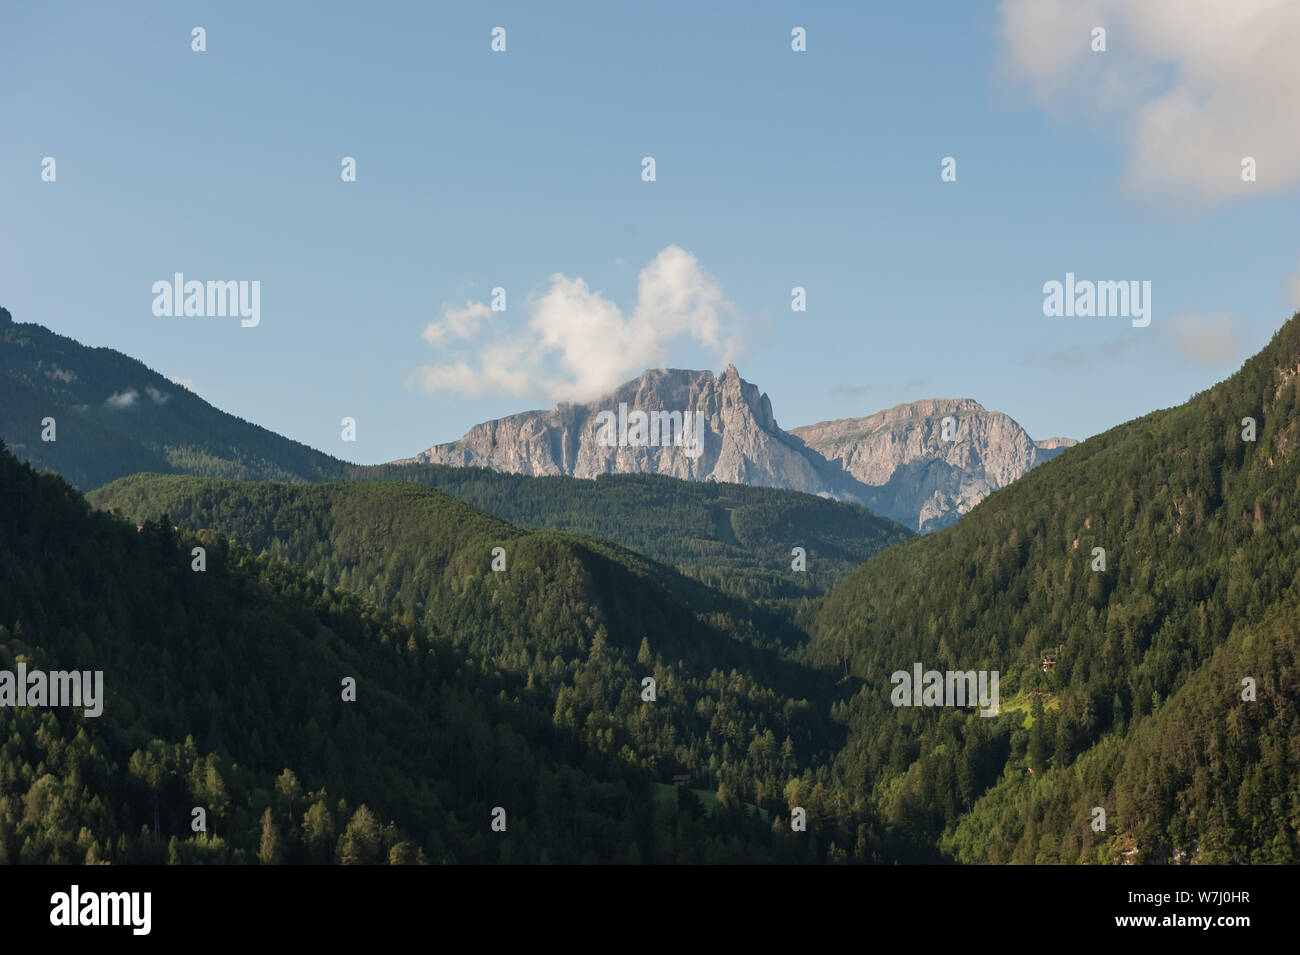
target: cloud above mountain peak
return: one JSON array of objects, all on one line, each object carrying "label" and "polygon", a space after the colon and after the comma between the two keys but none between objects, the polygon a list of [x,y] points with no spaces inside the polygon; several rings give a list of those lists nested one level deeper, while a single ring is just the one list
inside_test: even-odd
[{"label": "cloud above mountain peak", "polygon": [[637,301],[628,313],[581,278],[554,273],[547,288],[530,300],[528,324],[521,330],[490,326],[491,311],[484,303],[468,303],[463,307],[445,307],[441,318],[427,327],[422,337],[435,347],[453,338],[469,341],[490,333],[471,358],[424,366],[417,372],[416,383],[427,392],[446,390],[468,395],[544,395],[556,401],[588,401],[607,393],[646,368],[667,365],[675,349],[689,341],[715,353],[721,362],[730,361],[739,340],[734,307],[726,298],[720,282],[701,268],[695,255],[670,244],[639,272]]}]

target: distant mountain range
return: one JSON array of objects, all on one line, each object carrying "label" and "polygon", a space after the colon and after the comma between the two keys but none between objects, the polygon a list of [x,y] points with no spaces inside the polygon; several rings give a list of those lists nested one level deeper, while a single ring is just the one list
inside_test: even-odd
[{"label": "distant mountain range", "polygon": [[[708,371],[650,370],[600,400],[583,404],[562,403],[552,410],[526,412],[479,424],[458,441],[432,446],[408,461],[459,466],[475,466],[524,475],[564,475],[585,478],[614,473],[654,473],[692,480],[710,480],[789,489],[856,502],[913,529],[927,531],[947,526],[989,494],[1077,442],[1064,437],[1035,442],[1009,415],[988,411],[972,399],[930,400],[901,405],[868,417],[830,421],[785,431],[776,423],[770,399],[729,365],[720,377]],[[682,444],[663,441],[663,418],[652,418],[644,440],[639,442],[630,418],[638,411],[650,416],[676,412],[692,423]],[[702,447],[692,447],[698,421]],[[952,418],[946,441],[943,419]]]},{"label": "distant mountain range", "polygon": [[[1012,419],[969,400],[932,400],[903,405],[868,417],[831,421],[785,431],[777,424],[769,398],[730,366],[719,377],[708,371],[650,370],[599,401],[521,413],[475,426],[459,441],[432,447],[403,462],[481,467],[517,475],[589,478],[612,474],[648,474],[797,491],[858,503],[913,530],[929,531],[951,524],[983,498],[1076,442],[1062,437],[1036,442]],[[57,471],[73,485],[87,491],[128,475],[143,472],[296,483],[371,478],[370,472],[222,411],[134,359],[108,348],[91,348],[36,324],[18,324],[0,307],[0,435],[14,454],[39,468]],[[638,446],[634,415],[637,411],[678,413],[682,443]],[[45,418],[54,418],[56,441],[41,440]],[[951,416],[951,441],[944,440],[943,419]],[[424,480],[407,470],[402,479]],[[698,424],[700,447],[693,447]]]},{"label": "distant mountain range", "polygon": [[[14,454],[39,469],[55,471],[75,487],[88,491],[142,472],[160,474],[304,484],[334,481],[419,483],[435,487],[507,521],[529,527],[562,529],[596,536],[657,559],[704,583],[783,602],[818,594],[886,546],[911,536],[904,527],[850,505],[777,488],[700,482],[690,485],[655,475],[610,475],[599,481],[560,477],[537,479],[490,470],[420,465],[355,466],[228,414],[134,360],[108,348],[90,348],[35,324],[17,324],[0,308],[0,437]],[[790,573],[793,547],[804,550],[807,572]],[[43,419],[54,418],[54,441],[42,441]]]}]

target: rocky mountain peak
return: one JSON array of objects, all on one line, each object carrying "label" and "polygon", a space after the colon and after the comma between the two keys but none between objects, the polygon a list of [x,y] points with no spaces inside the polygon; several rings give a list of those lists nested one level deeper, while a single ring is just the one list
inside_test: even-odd
[{"label": "rocky mountain peak", "polygon": [[1036,443],[1018,423],[1001,412],[990,412],[972,398],[930,399],[900,405],[865,417],[836,420],[792,429],[791,434],[869,488],[863,502],[877,512],[900,519],[919,530],[937,529],[956,520],[994,490],[1004,486],[1076,442],[1062,437]]},{"label": "rocky mountain peak", "polygon": [[[651,369],[594,402],[560,404],[554,409],[525,412],[475,426],[460,440],[431,447],[409,460],[458,466],[478,466],[527,475],[565,475],[588,478],[607,473],[658,473],[691,480],[713,480],[783,488],[853,500],[913,528],[930,529],[950,523],[988,494],[1074,442],[1059,438],[1035,443],[1011,417],[987,410],[973,399],[931,399],[900,405],[865,417],[834,420],[786,431],[778,427],[770,399],[729,364],[722,373],[681,369]],[[953,418],[945,432],[944,418]]]}]

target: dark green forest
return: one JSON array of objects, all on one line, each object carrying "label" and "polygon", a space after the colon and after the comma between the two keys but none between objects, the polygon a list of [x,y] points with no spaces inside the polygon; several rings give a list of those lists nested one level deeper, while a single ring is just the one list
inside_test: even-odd
[{"label": "dark green forest", "polygon": [[[848,707],[849,741],[834,763],[837,784],[869,794],[882,819],[966,862],[1074,862],[1107,861],[1296,862],[1300,857],[1300,675],[1296,655],[1300,569],[1300,420],[1297,416],[1300,321],[1297,315],[1234,376],[1177,408],[1148,415],[1081,443],[985,500],[953,528],[888,549],[831,591],[815,624],[809,659],[828,667],[845,663],[862,684]],[[944,710],[891,706],[889,674],[916,661],[935,669],[999,669],[1004,717],[994,720]],[[1094,806],[1107,810],[1107,830],[1095,833],[1087,823]],[[1256,700],[1242,699],[1246,677],[1256,681]],[[1094,570],[1094,548],[1105,548],[1106,569]],[[1243,440],[1245,418],[1255,420],[1255,441]],[[1044,673],[1041,660],[1056,651],[1056,667]]]},{"label": "dark green forest", "polygon": [[[354,592],[513,674],[554,701],[553,717],[593,747],[614,753],[629,745],[653,777],[664,781],[686,772],[711,792],[721,791],[774,815],[787,812],[786,791],[796,776],[810,792],[844,738],[828,714],[843,691],[832,675],[795,659],[807,636],[778,614],[715,591],[675,571],[610,544],[561,532],[522,532],[434,489],[416,484],[331,484],[307,487],[139,474],[90,495],[96,506],[116,511],[132,522],[156,518],[216,531],[260,553],[285,558],[322,581]],[[651,705],[641,700],[641,680],[648,675],[656,680],[657,700]],[[856,845],[858,814],[846,813],[843,824]],[[505,571],[491,570],[495,547],[502,548]]]},{"label": "dark green forest", "polygon": [[[855,505],[788,490],[715,482],[692,482],[651,474],[603,475],[593,480],[564,477],[531,477],[482,469],[416,464],[347,467],[343,477],[353,481],[412,481],[428,484],[511,523],[529,527],[573,530],[617,543],[640,554],[671,565],[718,590],[752,599],[789,604],[819,594],[885,547],[913,536],[907,528]],[[807,558],[806,572],[791,573],[793,547],[803,547]]]},{"label": "dark green forest", "polygon": [[[104,670],[107,697],[102,718],[67,709],[4,708],[0,723],[0,859],[17,862],[804,862],[894,855],[868,813],[839,803],[824,784],[825,705],[789,695],[796,683],[824,691],[829,681],[684,610],[660,587],[609,559],[552,534],[525,535],[436,492],[410,485],[304,489],[315,494],[339,492],[365,506],[373,495],[426,496],[446,512],[447,544],[505,541],[513,564],[501,575],[463,553],[445,553],[446,618],[437,632],[416,622],[410,605],[390,612],[344,590],[318,583],[279,557],[254,554],[218,534],[175,531],[167,520],[138,527],[92,508],[57,476],[37,474],[0,448],[0,665]],[[792,778],[818,831],[791,833],[783,787]],[[690,788],[664,795],[664,781],[694,766],[713,797],[707,807]],[[710,660],[745,662],[770,673],[781,693],[736,668],[704,671]],[[658,702],[641,702],[641,674],[659,676]],[[210,831],[196,835],[189,826],[193,806],[206,807]],[[378,556],[390,549],[389,537],[357,528]],[[495,806],[507,809],[507,832],[490,831]],[[343,701],[343,678],[356,679],[356,702]],[[191,569],[196,546],[206,547],[206,571]]]},{"label": "dark green forest", "polygon": [[[140,473],[83,497],[62,481],[0,454],[0,663],[105,669],[109,704],[99,720],[66,710],[0,709],[0,849],[10,861],[656,861],[1066,863],[1288,863],[1300,861],[1300,674],[1296,632],[1300,617],[1300,315],[1238,373],[1176,408],[1154,412],[1079,444],[989,497],[950,529],[913,538],[851,506],[780,492],[634,476],[586,482],[409,466],[344,469],[333,483],[265,483]],[[1000,672],[1000,714],[984,718],[972,708],[893,706],[891,672],[923,669]],[[218,806],[203,837],[188,830],[193,805]],[[808,547],[809,575],[790,571],[790,547]],[[507,807],[509,832],[488,829],[491,807]],[[791,807],[808,809],[808,832],[790,831]],[[357,703],[340,700],[339,680],[357,677]],[[207,547],[208,570],[191,571],[191,548]],[[643,678],[656,680],[655,702],[642,700]]]}]

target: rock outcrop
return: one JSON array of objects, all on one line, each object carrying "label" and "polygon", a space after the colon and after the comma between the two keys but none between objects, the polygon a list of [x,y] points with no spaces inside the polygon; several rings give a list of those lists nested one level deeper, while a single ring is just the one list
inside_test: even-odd
[{"label": "rock outcrop", "polygon": [[[900,405],[864,418],[841,419],[792,429],[791,434],[870,489],[862,498],[868,508],[901,521],[918,530],[927,531],[949,525],[994,491],[1078,442],[1066,437],[1034,441],[1018,423],[1004,413],[988,411],[972,399],[934,399]],[[949,433],[945,436],[943,419],[952,418]]]},{"label": "rock outcrop", "polygon": [[[792,489],[822,495],[848,496],[826,473],[827,463],[777,426],[769,398],[741,377],[732,365],[719,377],[708,371],[651,370],[598,401],[584,404],[564,403],[551,410],[527,412],[479,424],[458,441],[429,448],[415,457],[416,461],[461,466],[478,466],[528,475],[565,475],[588,478],[607,473],[657,473],[689,480],[712,480]],[[604,436],[615,440],[612,447],[600,443],[600,412],[609,412],[617,419],[621,405],[632,412],[657,413],[689,413],[690,431],[681,445],[673,441],[680,432],[660,425],[644,444],[634,433],[620,443],[617,427]],[[701,448],[694,447],[697,434],[703,439]]]},{"label": "rock outcrop", "polygon": [[[718,377],[708,371],[651,369],[598,401],[583,404],[563,403],[552,410],[527,412],[479,424],[458,441],[432,447],[407,460],[457,466],[477,466],[526,475],[564,475],[587,478],[610,473],[656,473],[689,480],[713,480],[790,489],[859,502],[914,529],[931,530],[950,524],[989,494],[1075,442],[1060,437],[1037,443],[1008,415],[988,411],[972,400],[930,400],[904,405],[867,417],[826,422],[786,431],[778,426],[769,399],[730,366]],[[679,413],[689,426],[684,442],[664,425],[663,413]],[[647,432],[636,430],[636,411],[658,424]],[[945,440],[942,420],[952,416],[951,440]]]}]

